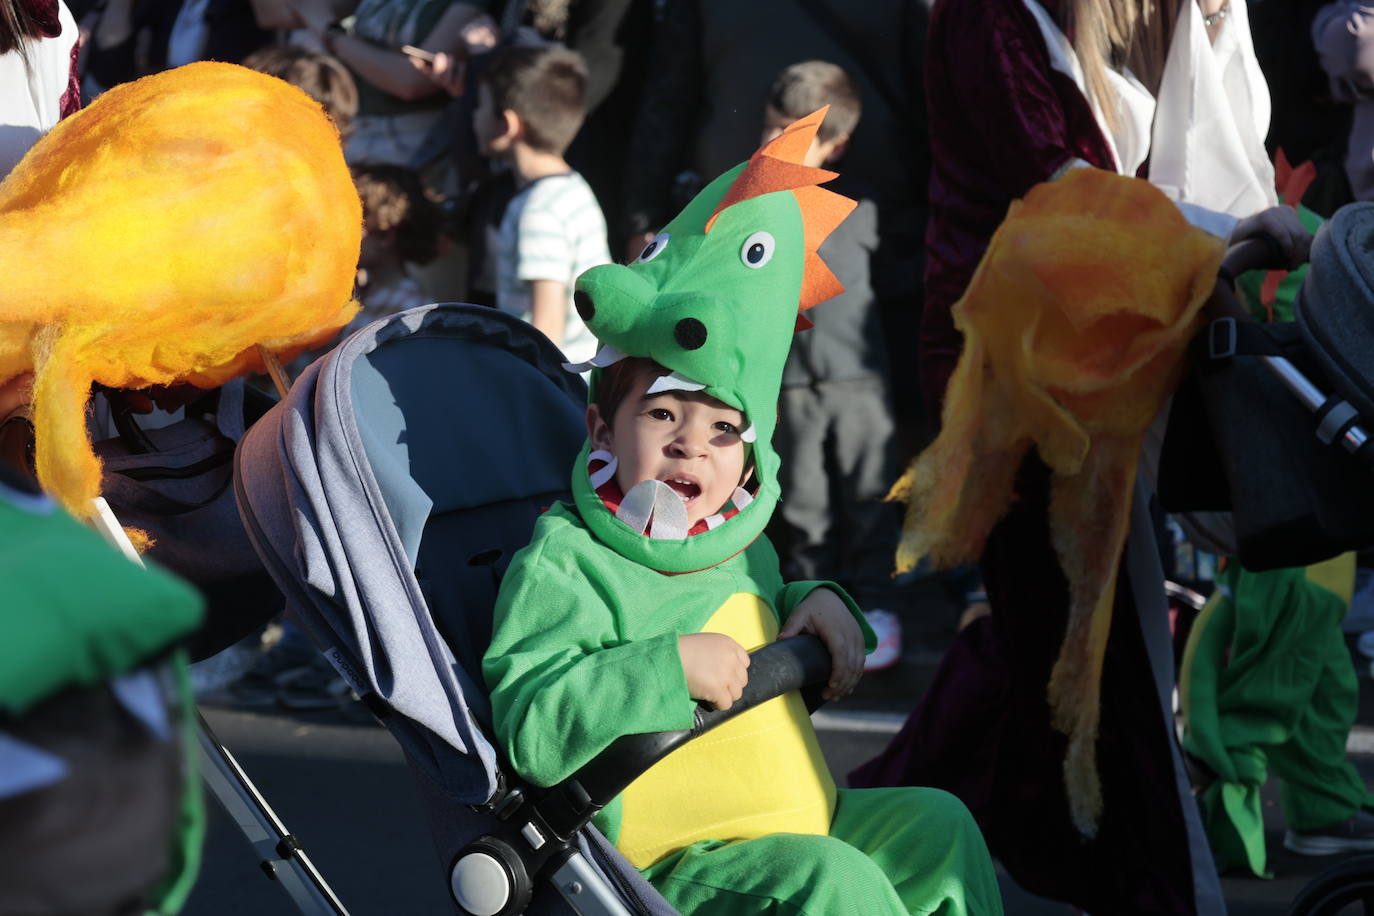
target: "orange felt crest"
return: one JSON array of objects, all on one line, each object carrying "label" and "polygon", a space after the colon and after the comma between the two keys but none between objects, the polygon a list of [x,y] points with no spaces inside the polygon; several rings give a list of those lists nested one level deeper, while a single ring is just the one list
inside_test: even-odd
[{"label": "orange felt crest", "polygon": [[[857,205],[855,201],[817,186],[836,177],[838,173],[803,165],[803,160],[828,110],[827,106],[787,126],[781,134],[758,149],[731,185],[706,224],[708,234],[722,210],[737,203],[766,194],[782,191],[791,191],[801,208],[806,252],[799,307],[803,311],[844,292],[844,288],[816,252],[819,246]],[[799,315],[797,330],[812,326],[809,320]]]},{"label": "orange felt crest", "polygon": [[1143,436],[1182,375],[1186,345],[1201,323],[1200,309],[1213,287],[1223,251],[1221,240],[1189,225],[1174,204],[1145,181],[1085,167],[1032,189],[1023,201],[1014,202],[953,313],[966,344],[946,392],[940,436],[919,456],[889,496],[910,503],[896,565],[905,571],[927,556],[939,567],[978,561],[988,534],[1015,498],[1015,478],[1028,450],[1034,447],[1052,475],[1049,515],[1052,542],[1069,585],[1069,620],[1047,692],[1055,727],[1069,738],[1063,770],[1073,821],[1084,835],[1093,835],[1103,806],[1095,756],[1102,666]]}]

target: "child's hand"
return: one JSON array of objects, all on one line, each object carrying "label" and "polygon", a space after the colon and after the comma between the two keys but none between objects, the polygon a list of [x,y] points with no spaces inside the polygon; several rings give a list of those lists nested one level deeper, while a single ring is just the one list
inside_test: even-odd
[{"label": "child's hand", "polygon": [[749,655],[736,641],[725,635],[706,632],[679,637],[679,652],[690,694],[693,698],[708,701],[721,710],[728,709],[739,698],[748,679]]},{"label": "child's hand", "polygon": [[832,674],[823,695],[826,700],[838,699],[852,692],[863,673],[864,643],[861,629],[843,600],[829,588],[816,588],[808,594],[792,612],[778,636],[779,640],[803,633],[810,633],[820,637],[832,656]]}]

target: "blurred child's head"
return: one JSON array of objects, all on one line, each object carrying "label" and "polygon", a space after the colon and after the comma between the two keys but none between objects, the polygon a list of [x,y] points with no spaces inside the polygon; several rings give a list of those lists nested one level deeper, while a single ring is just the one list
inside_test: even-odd
[{"label": "blurred child's head", "polygon": [[303,91],[322,106],[335,124],[343,138],[347,138],[351,127],[351,120],[357,113],[359,101],[357,85],[345,66],[333,57],[317,52],[293,46],[271,46],[255,51],[242,61],[242,66],[279,78]]},{"label": "blurred child's head", "polygon": [[584,119],[587,71],[581,57],[575,52],[563,48],[518,46],[496,51],[482,73],[479,88],[479,104],[473,115],[474,131],[483,154],[495,157],[510,157],[516,143],[523,143],[535,151],[561,156],[574,139]]},{"label": "blurred child's head", "polygon": [[761,142],[766,143],[780,134],[788,125],[826,106],[830,109],[802,163],[808,167],[819,167],[838,160],[843,154],[861,116],[861,99],[855,83],[841,67],[825,61],[811,60],[789,66],[773,81],[765,107],[764,126]]},{"label": "blurred child's head", "polygon": [[603,370],[593,404],[588,407],[587,422],[592,448],[609,452],[616,457],[615,479],[623,494],[645,480],[662,480],[682,497],[686,505],[689,527],[721,511],[739,486],[747,479],[749,470],[745,444],[741,437],[745,418],[741,412],[703,393],[677,390],[648,394],[654,381],[670,372],[649,358],[626,358]]},{"label": "blurred child's head", "polygon": [[384,164],[357,164],[350,169],[363,207],[364,229],[359,267],[375,269],[389,259],[421,265],[432,261],[437,254],[439,227],[439,209],[426,195],[416,173],[404,167]]}]

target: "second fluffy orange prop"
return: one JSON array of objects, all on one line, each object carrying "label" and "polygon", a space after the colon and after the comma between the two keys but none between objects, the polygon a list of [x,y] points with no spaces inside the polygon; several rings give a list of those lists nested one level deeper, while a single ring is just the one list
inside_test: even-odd
[{"label": "second fluffy orange prop", "polygon": [[85,433],[85,410],[92,381],[124,389],[187,382],[207,388],[262,366],[255,347],[260,344],[286,358],[333,335],[357,310],[351,296],[361,237],[361,206],[340,149],[338,132],[318,104],[283,81],[230,64],[196,63],[114,88],[40,139],[0,188],[0,383],[33,370],[38,473],[42,484],[76,514],[84,515],[99,489],[100,467]]},{"label": "second fluffy orange prop", "polygon": [[1213,288],[1223,251],[1222,241],[1190,226],[1173,203],[1147,182],[1084,167],[1036,188],[1010,208],[953,315],[966,343],[947,390],[940,435],[892,490],[892,497],[910,502],[896,565],[907,570],[926,555],[939,567],[977,562],[987,535],[1013,500],[1015,477],[1027,451],[1033,446],[1053,474],[1049,519],[1052,541],[1071,590],[1067,631],[1047,689],[1054,726],[1069,738],[1064,771],[1072,818],[1083,835],[1095,834],[1103,802],[1095,760],[1102,664],[1111,620],[1118,564],[1126,537],[1133,489],[1144,433],[1182,376],[1186,345],[1201,323],[1201,307]]}]

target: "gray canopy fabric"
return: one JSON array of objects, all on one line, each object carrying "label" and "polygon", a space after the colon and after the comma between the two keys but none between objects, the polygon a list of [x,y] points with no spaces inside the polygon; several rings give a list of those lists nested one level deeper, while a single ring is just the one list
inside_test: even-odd
[{"label": "gray canopy fabric", "polygon": [[[389,711],[384,720],[408,756],[444,862],[495,821],[469,808],[487,801],[498,787],[498,756],[483,731],[490,714],[479,670],[499,578],[514,551],[525,544],[537,513],[567,492],[572,463],[584,437],[585,384],[561,368],[562,354],[530,326],[494,309],[442,303],[414,309],[365,327],[301,374],[285,398],[245,434],[236,457],[235,492],[248,534],[288,601],[288,610],[360,695],[372,695]],[[675,912],[591,827],[580,844],[595,864],[612,871],[651,914]],[[532,912],[565,912],[567,907],[546,888],[537,892]]]}]

